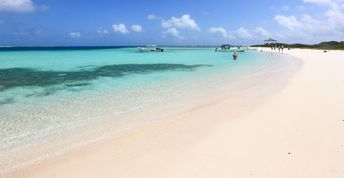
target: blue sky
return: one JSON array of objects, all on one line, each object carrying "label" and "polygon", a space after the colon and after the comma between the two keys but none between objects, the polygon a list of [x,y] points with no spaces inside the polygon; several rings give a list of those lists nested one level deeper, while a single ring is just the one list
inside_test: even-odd
[{"label": "blue sky", "polygon": [[217,0],[152,0],[148,1],[138,0],[117,1],[111,0],[5,0],[0,0],[0,45],[23,46],[86,45],[141,45],[150,44],[173,45],[201,45],[225,43],[238,44],[250,44],[261,43],[263,39],[271,37],[283,42],[290,42],[315,43],[326,40],[344,40],[344,0],[263,0],[259,1]]}]

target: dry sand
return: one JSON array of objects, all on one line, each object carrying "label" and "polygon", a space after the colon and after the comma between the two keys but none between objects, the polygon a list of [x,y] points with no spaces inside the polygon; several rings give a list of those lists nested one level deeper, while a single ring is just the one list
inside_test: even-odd
[{"label": "dry sand", "polygon": [[249,105],[242,105],[236,109],[246,113],[234,118],[228,118],[232,111],[228,108],[229,98],[184,114],[172,119],[163,120],[134,129],[120,137],[59,158],[32,169],[15,174],[14,177],[46,178],[77,178],[105,178],[109,177],[130,178],[180,178],[204,177],[215,178],[244,178],[248,177],[271,178],[344,178],[344,51],[330,51],[326,53],[316,50],[293,49],[284,53],[303,59],[304,67],[294,75],[283,89],[253,108]]}]

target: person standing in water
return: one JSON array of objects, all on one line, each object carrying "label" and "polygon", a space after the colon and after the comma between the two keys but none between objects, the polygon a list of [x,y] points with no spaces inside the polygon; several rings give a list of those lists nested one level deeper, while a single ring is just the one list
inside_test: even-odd
[{"label": "person standing in water", "polygon": [[233,60],[236,60],[238,56],[239,55],[235,52],[233,55]]}]

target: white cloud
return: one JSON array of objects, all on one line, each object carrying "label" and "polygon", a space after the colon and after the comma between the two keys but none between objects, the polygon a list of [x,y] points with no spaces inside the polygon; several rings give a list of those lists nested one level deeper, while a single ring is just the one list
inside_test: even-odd
[{"label": "white cloud", "polygon": [[37,5],[31,0],[0,0],[0,12],[11,12],[22,13],[26,13],[33,12],[37,10],[46,10],[50,7],[43,5]]},{"label": "white cloud", "polygon": [[246,28],[242,27],[240,27],[237,31],[236,29],[236,33],[238,37],[248,39],[252,37],[252,36],[248,31]]},{"label": "white cloud", "polygon": [[106,29],[101,27],[99,27],[96,32],[98,35],[102,36],[107,34],[110,32]]},{"label": "white cloud", "polygon": [[133,31],[138,32],[142,32],[143,30],[141,25],[139,25],[135,24],[137,25],[132,25],[131,28]]},{"label": "white cloud", "polygon": [[79,32],[72,32],[69,34],[70,38],[75,38],[73,39],[80,38],[81,38],[81,33]]},{"label": "white cloud", "polygon": [[227,39],[244,39],[253,40],[270,37],[273,35],[262,27],[258,27],[254,29],[248,29],[244,27],[240,27],[239,29],[231,31],[229,31],[221,27],[211,27],[209,30],[210,33],[219,37]]},{"label": "white cloud", "polygon": [[267,31],[263,28],[262,27],[258,27],[253,31],[255,32],[255,36],[258,35],[256,36],[261,36],[266,38],[271,36],[272,34]]},{"label": "white cloud", "polygon": [[235,37],[231,35],[227,33],[227,32],[224,28],[220,27],[211,27],[209,30],[209,32],[213,34],[214,35],[219,36],[225,38],[227,38],[230,39]]},{"label": "white cloud", "polygon": [[274,18],[280,25],[285,27],[289,29],[290,30],[292,30],[301,25],[299,21],[297,20],[295,16],[288,16],[280,15],[276,15]]},{"label": "white cloud", "polygon": [[285,27],[290,31],[296,33],[301,33],[305,35],[312,35],[318,34],[318,35],[335,32],[337,27],[339,26],[335,26],[328,21],[322,21],[315,19],[311,16],[307,14],[305,14],[300,17],[290,16],[285,16],[281,15],[275,16],[275,19],[279,25]]},{"label": "white cloud", "polygon": [[179,31],[175,28],[171,28],[167,29],[164,33],[165,37],[166,36],[172,37],[178,39],[183,39],[183,36],[181,36]]},{"label": "white cloud", "polygon": [[312,3],[322,5],[329,5],[329,4],[333,3],[334,0],[304,0],[305,3]]},{"label": "white cloud", "polygon": [[148,20],[157,20],[162,18],[153,14],[149,14],[147,17]]},{"label": "white cloud", "polygon": [[116,32],[124,34],[130,33],[129,32],[126,27],[126,25],[121,23],[122,24],[114,24],[112,25],[114,32]]},{"label": "white cloud", "polygon": [[298,38],[298,40],[305,40],[315,42],[326,40],[340,40],[344,39],[344,0],[304,0],[304,3],[307,3],[326,7],[327,8],[324,13],[318,12],[317,19],[308,14],[304,14],[300,16],[276,15],[274,18],[277,23],[283,27],[284,27],[288,30],[285,31],[283,36],[290,38]]},{"label": "white cloud", "polygon": [[270,10],[275,12],[278,13],[285,12],[289,10],[291,8],[287,5],[284,5],[276,7],[274,6],[270,6],[269,8]]},{"label": "white cloud", "polygon": [[34,3],[30,0],[0,0],[0,11],[17,12],[25,13],[26,12],[32,12],[36,10],[36,7]]},{"label": "white cloud", "polygon": [[167,28],[180,28],[189,29],[197,31],[200,31],[200,29],[196,22],[192,19],[190,15],[186,14],[185,14],[180,17],[181,18],[172,17],[168,20],[162,20],[162,27]]}]

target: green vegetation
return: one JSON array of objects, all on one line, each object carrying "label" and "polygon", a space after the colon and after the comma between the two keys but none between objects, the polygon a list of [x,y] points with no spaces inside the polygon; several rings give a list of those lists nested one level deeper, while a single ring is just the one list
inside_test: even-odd
[{"label": "green vegetation", "polygon": [[[332,50],[344,50],[344,41],[339,42],[337,41],[329,41],[325,42],[322,42],[318,44],[314,44],[312,45],[296,43],[296,44],[277,43],[275,44],[279,46],[282,45],[285,47],[283,48],[304,48],[315,49]],[[271,45],[269,44],[266,44],[262,45],[253,45],[253,47],[271,47]]]}]

